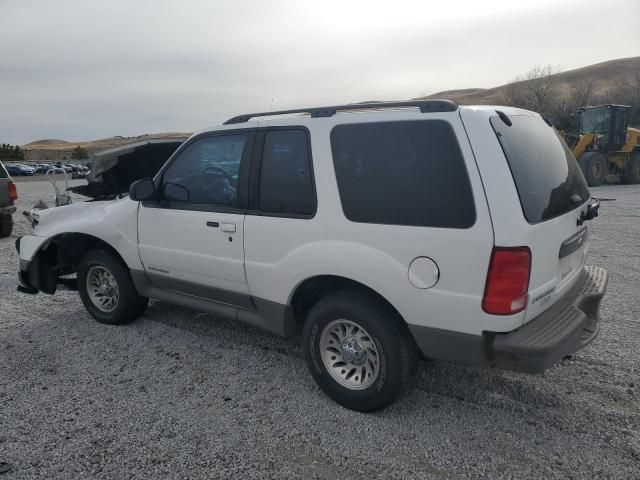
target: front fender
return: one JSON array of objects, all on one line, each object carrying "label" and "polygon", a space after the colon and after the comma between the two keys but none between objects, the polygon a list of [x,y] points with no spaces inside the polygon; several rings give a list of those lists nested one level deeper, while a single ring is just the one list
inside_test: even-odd
[{"label": "front fender", "polygon": [[138,203],[127,199],[104,202],[87,202],[39,211],[39,223],[34,230],[35,235],[23,237],[20,242],[20,260],[30,261],[39,250],[47,246],[49,241],[63,235],[76,234],[84,234],[98,239],[108,244],[119,254],[130,269],[142,269],[137,246],[137,215]]}]

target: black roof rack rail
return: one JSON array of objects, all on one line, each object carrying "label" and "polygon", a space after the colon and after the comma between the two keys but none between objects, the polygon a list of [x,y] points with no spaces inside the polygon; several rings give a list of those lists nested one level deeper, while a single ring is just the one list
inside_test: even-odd
[{"label": "black roof rack rail", "polygon": [[225,125],[230,124],[244,123],[255,117],[272,116],[288,114],[305,113],[309,114],[312,118],[325,117],[330,117],[334,115],[339,111],[371,109],[414,107],[419,108],[422,113],[435,112],[453,112],[458,110],[458,105],[450,100],[433,99],[429,100],[394,101],[388,102],[371,102],[322,107],[316,107],[266,112],[238,115],[224,122]]}]

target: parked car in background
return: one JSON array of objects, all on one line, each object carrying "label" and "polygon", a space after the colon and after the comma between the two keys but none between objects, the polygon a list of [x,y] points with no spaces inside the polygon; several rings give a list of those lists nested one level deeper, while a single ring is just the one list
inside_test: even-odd
[{"label": "parked car in background", "polygon": [[23,165],[10,164],[6,165],[6,169],[9,174],[15,176],[34,176],[34,169]]},{"label": "parked car in background", "polygon": [[15,212],[16,208],[14,203],[17,198],[17,191],[16,186],[8,172],[0,161],[0,237],[7,237],[11,235],[13,224],[12,214]]},{"label": "parked car in background", "polygon": [[86,178],[88,171],[83,168],[81,168],[73,171],[71,177],[73,179],[79,179]]},{"label": "parked car in background", "polygon": [[70,173],[73,171],[73,168],[67,165],[60,163],[62,162],[58,162],[53,166],[56,168],[61,168],[65,170],[65,172]]},{"label": "parked car in background", "polygon": [[18,164],[15,164],[24,169],[30,170],[34,173],[36,172],[36,168],[33,166],[27,164],[22,163]]},{"label": "parked car in background", "polygon": [[51,164],[43,163],[42,164],[38,164],[35,168],[36,168],[36,173],[46,173],[52,166]]}]

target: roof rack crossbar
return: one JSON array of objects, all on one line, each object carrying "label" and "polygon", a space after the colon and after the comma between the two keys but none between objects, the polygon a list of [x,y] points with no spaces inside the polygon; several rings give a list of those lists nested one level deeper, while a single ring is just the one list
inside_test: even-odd
[{"label": "roof rack crossbar", "polygon": [[245,114],[236,116],[224,122],[225,125],[230,124],[244,123],[255,117],[275,116],[279,115],[303,113],[309,114],[313,118],[326,117],[330,117],[334,115],[339,111],[371,109],[414,107],[419,108],[422,113],[435,112],[453,112],[458,110],[458,106],[455,102],[448,100],[433,99],[431,100],[401,101],[383,102],[373,102],[357,104],[351,104],[323,107],[316,107],[266,112]]}]

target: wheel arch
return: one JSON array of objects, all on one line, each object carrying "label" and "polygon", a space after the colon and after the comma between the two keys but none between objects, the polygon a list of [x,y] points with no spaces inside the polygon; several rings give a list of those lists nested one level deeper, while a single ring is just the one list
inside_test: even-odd
[{"label": "wheel arch", "polygon": [[356,280],[344,276],[324,274],[309,277],[302,281],[293,289],[288,302],[291,306],[293,310],[295,320],[297,324],[302,324],[308,313],[317,302],[327,295],[335,292],[349,290],[358,290],[376,298],[395,312],[402,321],[402,323],[407,327],[407,322],[399,311],[387,298],[370,286]]},{"label": "wheel arch", "polygon": [[81,257],[88,251],[92,249],[102,249],[108,251],[121,260],[126,267],[127,263],[114,246],[102,239],[86,233],[78,232],[67,232],[57,234],[48,239],[35,253],[34,257],[41,255],[55,256],[58,265],[65,267],[76,268]]}]

